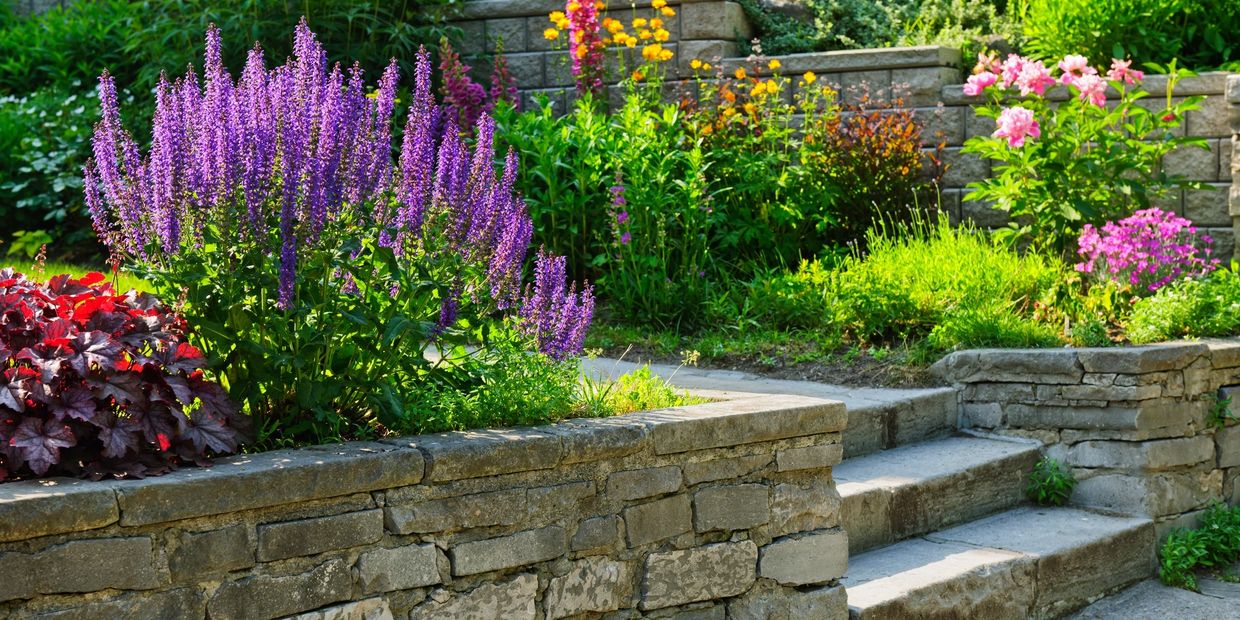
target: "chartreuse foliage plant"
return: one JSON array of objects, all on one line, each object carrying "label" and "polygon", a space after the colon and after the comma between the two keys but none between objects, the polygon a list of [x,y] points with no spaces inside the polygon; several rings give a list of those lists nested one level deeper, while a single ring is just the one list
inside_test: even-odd
[{"label": "chartreuse foliage plant", "polygon": [[37,283],[8,268],[0,270],[0,427],[0,480],[33,475],[140,476],[159,474],[184,463],[203,463],[212,455],[236,451],[248,421],[220,387],[203,373],[207,361],[199,350],[187,342],[185,321],[146,293],[116,294],[101,273],[90,273],[78,279],[62,274]]},{"label": "chartreuse foliage plant", "polygon": [[[1067,55],[1052,68],[1040,61],[1010,54],[1005,61],[983,56],[965,88],[965,94],[985,96],[985,103],[974,107],[979,115],[996,120],[997,128],[992,136],[976,136],[967,140],[963,150],[993,161],[993,177],[971,184],[967,199],[988,201],[1014,218],[1009,227],[998,232],[1009,241],[1032,244],[1036,249],[1067,254],[1086,224],[1098,225],[1150,206],[1151,201],[1173,190],[1201,186],[1181,176],[1168,174],[1161,162],[1168,153],[1180,147],[1207,147],[1203,139],[1174,135],[1188,111],[1198,109],[1202,96],[1173,99],[1174,86],[1183,73],[1169,66],[1165,101],[1155,106],[1142,105],[1148,94],[1140,87],[1144,74],[1130,67],[1132,61],[1113,59],[1109,70],[1094,68],[1084,56]],[[1059,89],[1067,90],[1068,100],[1055,103],[1050,97]],[[1109,87],[1119,93],[1119,98],[1108,104],[1106,92]]]},{"label": "chartreuse foliage plant", "polygon": [[1125,322],[1126,334],[1133,343],[1139,344],[1193,337],[1220,337],[1240,334],[1240,273],[1233,261],[1228,268],[1216,270],[1202,278],[1182,279],[1160,289],[1153,295],[1137,300]]},{"label": "chartreuse foliage plant", "polygon": [[1240,558],[1240,507],[1231,507],[1215,503],[1203,514],[1198,529],[1173,531],[1161,547],[1159,577],[1167,585],[1194,590],[1198,589],[1196,570],[1224,570]]},{"label": "chartreuse foliage plant", "polygon": [[1077,482],[1069,467],[1056,460],[1045,456],[1036,463],[1030,475],[1025,494],[1035,503],[1046,506],[1060,506],[1066,504],[1075,488]]},{"label": "chartreuse foliage plant", "polygon": [[304,22],[296,30],[294,53],[287,63],[268,70],[262,49],[254,48],[237,80],[223,67],[219,30],[208,29],[204,71],[157,84],[151,148],[144,154],[121,123],[112,77],[100,78],[102,118],[93,138],[94,158],[85,172],[87,201],[100,239],[144,273],[161,296],[184,299],[184,315],[195,329],[189,339],[204,351],[223,384],[255,419],[260,445],[369,436],[390,432],[484,424],[514,416],[551,417],[546,408],[522,413],[523,400],[493,398],[478,416],[454,416],[442,401],[424,397],[438,390],[484,391],[490,378],[518,358],[505,352],[506,345],[536,352],[530,364],[555,364],[578,353],[595,306],[590,288],[567,284],[565,258],[540,253],[532,267],[533,282],[521,286],[533,225],[514,189],[518,168],[516,155],[497,152],[495,122],[481,115],[469,144],[451,115],[444,114],[432,95],[430,58],[418,53],[411,107],[395,162],[391,128],[399,71],[394,61],[382,74],[376,88],[367,85],[359,69],[329,68],[323,47]]}]

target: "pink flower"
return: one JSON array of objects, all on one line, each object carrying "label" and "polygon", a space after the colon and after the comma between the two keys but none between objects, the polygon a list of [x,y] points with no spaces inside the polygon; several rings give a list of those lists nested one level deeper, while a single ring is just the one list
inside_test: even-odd
[{"label": "pink flower", "polygon": [[998,129],[991,135],[998,138],[1006,138],[1010,146],[1014,148],[1023,147],[1027,138],[1040,138],[1040,127],[1031,110],[1018,106],[1005,109],[1001,112],[997,120]]},{"label": "pink flower", "polygon": [[1004,62],[1001,68],[1001,73],[1003,80],[1004,88],[1009,87],[1016,82],[1022,72],[1024,65],[1029,61],[1018,55],[1010,54]]},{"label": "pink flower", "polygon": [[1144,75],[1143,71],[1130,69],[1131,60],[1127,60],[1113,59],[1111,67],[1107,74],[1109,79],[1131,85],[1138,83],[1143,80]]},{"label": "pink flower", "polygon": [[1016,84],[1019,88],[1022,96],[1032,93],[1043,95],[1047,89],[1054,86],[1056,82],[1050,75],[1046,66],[1041,61],[1025,61],[1016,80]]},{"label": "pink flower", "polygon": [[1087,57],[1079,55],[1067,55],[1058,64],[1059,69],[1063,72],[1061,79],[1062,83],[1067,84],[1072,84],[1081,77],[1087,75],[1097,75],[1097,71],[1093,67],[1089,66]]},{"label": "pink flower", "polygon": [[978,61],[973,71],[980,73],[981,72],[998,73],[1001,69],[1002,65],[998,58],[997,53],[992,51],[988,53],[978,52]]},{"label": "pink flower", "polygon": [[1106,81],[1096,75],[1085,75],[1076,80],[1074,86],[1080,91],[1078,96],[1081,101],[1088,101],[1097,106],[1103,106],[1106,102]]},{"label": "pink flower", "polygon": [[995,84],[998,80],[998,76],[988,71],[973,75],[968,78],[967,82],[963,89],[964,94],[968,96],[979,96],[986,88]]}]

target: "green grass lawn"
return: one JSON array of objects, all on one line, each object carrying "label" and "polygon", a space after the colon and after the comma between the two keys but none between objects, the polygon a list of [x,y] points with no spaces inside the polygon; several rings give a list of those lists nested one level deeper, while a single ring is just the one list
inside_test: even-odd
[{"label": "green grass lawn", "polygon": [[[40,273],[34,261],[13,257],[2,257],[0,261],[0,269],[10,267],[34,280],[44,281],[52,276],[64,273],[68,273],[78,277],[95,270],[110,276],[110,270],[105,266],[83,265],[53,262],[47,262]],[[112,282],[117,291],[122,292],[132,289],[143,291],[148,289],[146,283],[122,270]]]}]

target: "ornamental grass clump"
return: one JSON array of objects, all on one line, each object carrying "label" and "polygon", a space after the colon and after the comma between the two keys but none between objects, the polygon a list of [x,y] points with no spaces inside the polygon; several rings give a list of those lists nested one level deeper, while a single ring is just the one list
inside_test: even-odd
[{"label": "ornamental grass clump", "polygon": [[118,296],[100,273],[91,273],[78,280],[61,274],[44,283],[35,282],[10,269],[0,270],[0,480],[31,475],[140,476],[159,474],[184,463],[205,463],[211,455],[236,451],[247,422],[219,385],[205,377],[203,353],[185,341],[186,322],[150,295],[133,292]]},{"label": "ornamental grass clump", "polygon": [[1129,289],[1134,296],[1145,296],[1180,278],[1198,277],[1215,269],[1220,261],[1211,257],[1213,240],[1207,235],[1198,236],[1196,228],[1188,219],[1151,207],[1116,222],[1108,222],[1099,229],[1087,223],[1078,241],[1078,253],[1083,261],[1076,265],[1076,270],[1090,275],[1099,280],[1110,281]]},{"label": "ornamental grass clump", "polygon": [[230,392],[257,418],[260,443],[327,441],[417,428],[435,405],[415,396],[428,385],[473,388],[479,374],[456,372],[464,359],[487,359],[489,339],[513,333],[551,359],[577,354],[594,309],[591,289],[565,285],[555,257],[538,256],[534,284],[523,290],[522,275],[533,223],[513,188],[519,163],[510,151],[498,172],[494,121],[483,113],[473,128],[463,127],[433,99],[429,54],[419,51],[411,107],[397,158],[393,158],[391,122],[396,103],[397,66],[393,60],[374,88],[367,85],[360,68],[328,67],[324,51],[304,21],[296,29],[293,55],[286,64],[267,70],[261,48],[254,47],[238,80],[221,64],[219,31],[208,29],[204,73],[158,82],[150,151],[144,155],[121,123],[111,76],[99,79],[103,118],[94,135],[94,159],[86,168],[86,195],[98,235],[112,250],[132,260],[162,294],[184,297],[186,317],[197,331],[190,337],[201,346]]}]

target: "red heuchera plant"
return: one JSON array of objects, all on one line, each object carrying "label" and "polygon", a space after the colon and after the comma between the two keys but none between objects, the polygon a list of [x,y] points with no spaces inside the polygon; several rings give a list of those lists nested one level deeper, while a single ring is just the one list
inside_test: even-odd
[{"label": "red heuchera plant", "polygon": [[99,478],[105,475],[145,476],[165,472],[186,461],[204,465],[210,455],[236,451],[245,421],[221,387],[203,377],[204,356],[184,341],[185,322],[148,294],[117,295],[101,274],[93,273],[76,280],[68,275],[55,276],[45,284],[34,282],[8,268],[0,271],[0,480],[23,475],[69,474]]}]

